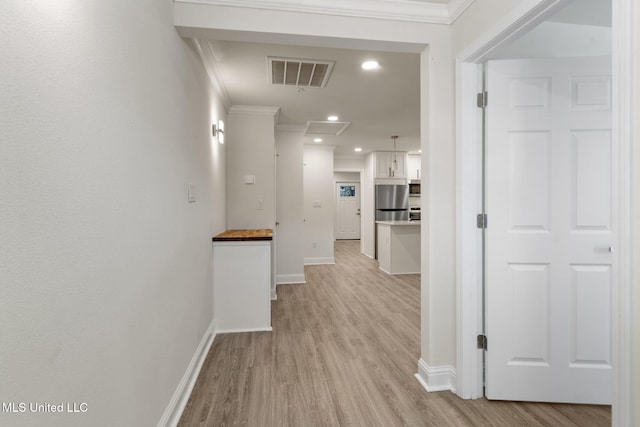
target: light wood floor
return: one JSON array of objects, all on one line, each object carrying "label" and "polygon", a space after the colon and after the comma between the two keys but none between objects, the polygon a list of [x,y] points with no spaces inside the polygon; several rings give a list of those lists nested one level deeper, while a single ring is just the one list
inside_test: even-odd
[{"label": "light wood floor", "polygon": [[610,406],[599,406],[498,402],[460,399],[450,392],[427,393],[414,378],[420,354],[420,275],[389,276],[379,270],[376,262],[359,254],[359,241],[336,242],[336,265],[305,267],[307,285],[278,285],[278,300],[271,303],[273,332],[217,335],[180,421],[180,426],[385,426],[609,426],[611,422]]}]

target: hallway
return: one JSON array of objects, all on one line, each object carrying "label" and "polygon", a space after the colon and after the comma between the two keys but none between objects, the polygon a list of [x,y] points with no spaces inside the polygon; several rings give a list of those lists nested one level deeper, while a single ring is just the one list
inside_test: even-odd
[{"label": "hallway", "polygon": [[486,426],[610,426],[610,407],[506,402],[490,402],[484,399],[463,400],[449,392],[427,393],[414,378],[420,353],[420,275],[389,276],[378,269],[377,262],[359,254],[359,241],[340,241],[335,244],[336,265],[305,266],[307,284],[278,286],[278,300],[271,303],[273,332],[217,335],[180,421],[181,426],[203,425],[208,426],[235,425],[260,426]]}]

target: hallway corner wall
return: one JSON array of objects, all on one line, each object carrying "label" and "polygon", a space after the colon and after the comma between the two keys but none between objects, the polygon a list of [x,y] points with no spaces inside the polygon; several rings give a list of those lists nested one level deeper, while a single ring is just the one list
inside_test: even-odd
[{"label": "hallway corner wall", "polygon": [[276,133],[276,148],[277,152],[276,169],[276,219],[279,224],[276,228],[276,284],[299,283],[305,283],[304,260],[304,248],[303,165],[303,148],[304,126],[278,126]]},{"label": "hallway corner wall", "polygon": [[304,191],[304,258],[305,264],[335,264],[334,251],[334,215],[333,154],[334,146],[319,146],[305,145],[304,150],[304,167],[303,171]]},{"label": "hallway corner wall", "polygon": [[[141,426],[157,425],[212,321],[212,236],[225,229],[224,147],[214,142],[210,131],[213,120],[226,118],[225,108],[215,95],[196,51],[174,30],[172,1],[120,1],[100,2],[9,2],[0,17],[1,80],[0,85],[0,217],[0,281],[3,293],[0,302],[0,369],[2,402],[85,404],[83,413],[0,413],[0,425],[29,426],[36,424],[76,426],[97,425]],[[189,184],[195,185],[196,202],[188,202]]]},{"label": "hallway corner wall", "polygon": [[[635,147],[634,153],[633,164],[635,166],[633,179],[634,191],[632,195],[633,201],[632,209],[633,215],[632,223],[634,227],[632,248],[633,256],[632,264],[633,272],[633,284],[631,292],[635,295],[632,305],[632,328],[633,334],[632,339],[634,346],[632,350],[633,357],[631,369],[633,373],[633,396],[631,400],[631,408],[633,408],[632,420],[635,425],[640,425],[640,282],[639,278],[640,272],[640,166],[640,148],[640,121],[636,120],[634,124],[632,146]],[[634,3],[633,26],[634,30],[633,41],[633,56],[634,62],[631,66],[634,73],[632,103],[632,108],[636,115],[640,112],[640,66],[640,6]]]}]

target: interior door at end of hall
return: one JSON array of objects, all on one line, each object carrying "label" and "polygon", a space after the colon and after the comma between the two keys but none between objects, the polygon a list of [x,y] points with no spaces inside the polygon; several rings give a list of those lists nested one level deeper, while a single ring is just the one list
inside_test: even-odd
[{"label": "interior door at end of hall", "polygon": [[360,184],[352,182],[337,182],[336,187],[336,239],[352,239],[356,240],[360,238]]},{"label": "interior door at end of hall", "polygon": [[612,402],[611,271],[612,183],[611,58],[577,58],[573,59],[489,61],[487,71],[486,205],[488,218],[485,252],[486,331],[488,346],[486,354],[486,394],[489,399],[604,404]]}]

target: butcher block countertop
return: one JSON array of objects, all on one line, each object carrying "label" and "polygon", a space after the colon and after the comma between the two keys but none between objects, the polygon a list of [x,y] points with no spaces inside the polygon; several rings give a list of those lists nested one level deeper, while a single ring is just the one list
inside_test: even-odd
[{"label": "butcher block countertop", "polygon": [[258,241],[273,240],[273,233],[271,229],[243,229],[241,230],[237,229],[235,230],[227,230],[213,237],[213,241]]}]

